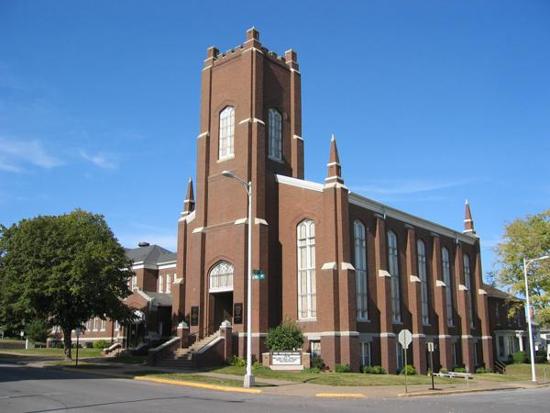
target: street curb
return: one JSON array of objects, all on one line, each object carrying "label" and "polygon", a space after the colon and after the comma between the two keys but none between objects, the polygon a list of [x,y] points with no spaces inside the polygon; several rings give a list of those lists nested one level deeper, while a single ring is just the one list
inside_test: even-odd
[{"label": "street curb", "polygon": [[316,396],[314,397],[324,398],[336,398],[341,399],[345,398],[356,399],[362,399],[368,397],[361,393],[318,393],[314,395]]},{"label": "street curb", "polygon": [[79,371],[74,368],[64,368],[61,369],[64,371],[86,373],[103,376],[117,378],[121,378],[131,380],[176,385],[184,387],[191,387],[212,390],[227,392],[239,393],[258,394],[262,393],[262,389],[250,389],[231,386],[224,386],[206,383],[178,380],[165,379],[161,378],[127,375],[112,373],[108,373],[100,371],[93,371],[89,370],[83,371]]},{"label": "street curb", "polygon": [[523,389],[526,387],[518,386],[510,386],[508,387],[491,388],[473,389],[445,390],[437,391],[427,391],[411,393],[402,393],[398,394],[398,397],[414,397],[433,396],[437,396],[459,394],[471,393],[488,392],[497,391],[512,390]]},{"label": "street curb", "polygon": [[258,389],[250,389],[237,387],[223,386],[205,383],[186,381],[175,380],[158,378],[148,377],[134,376],[133,380],[150,382],[175,385],[186,387],[190,387],[213,390],[227,392],[239,393],[258,394],[262,393],[262,390]]}]

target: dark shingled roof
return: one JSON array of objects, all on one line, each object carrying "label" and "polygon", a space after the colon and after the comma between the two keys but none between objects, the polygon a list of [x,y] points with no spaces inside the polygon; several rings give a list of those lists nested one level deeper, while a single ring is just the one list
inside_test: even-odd
[{"label": "dark shingled roof", "polygon": [[150,245],[131,249],[125,249],[126,256],[134,262],[143,262],[144,264],[157,265],[157,264],[169,261],[176,261],[176,254],[168,250],[157,245]]},{"label": "dark shingled roof", "polygon": [[516,297],[509,293],[503,291],[492,286],[488,285],[484,285],[484,287],[483,287],[487,292],[488,297],[509,300],[517,301],[521,301],[520,299]]}]

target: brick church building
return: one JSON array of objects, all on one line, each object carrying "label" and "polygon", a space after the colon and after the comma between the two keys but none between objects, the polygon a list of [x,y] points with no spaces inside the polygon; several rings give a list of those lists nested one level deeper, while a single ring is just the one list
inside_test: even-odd
[{"label": "brick church building", "polygon": [[[226,320],[231,321],[236,353],[245,354],[247,271],[247,225],[253,225],[252,257],[253,267],[266,273],[265,280],[252,281],[252,350],[257,359],[264,350],[267,332],[287,317],[296,321],[306,336],[305,349],[321,356],[327,365],[348,364],[356,371],[362,365],[381,365],[389,372],[395,372],[403,365],[402,352],[396,337],[400,330],[407,328],[414,334],[407,358],[421,373],[427,370],[427,341],[436,343],[436,366],[449,369],[463,365],[471,372],[477,366],[493,366],[493,347],[488,314],[488,297],[482,281],[480,244],[467,203],[463,231],[457,231],[393,208],[355,193],[346,186],[335,139],[327,141],[327,173],[324,182],[304,181],[304,143],[301,114],[301,75],[296,52],[289,50],[281,57],[261,45],[258,32],[253,28],[246,32],[246,42],[223,54],[210,46],[203,66],[200,124],[196,141],[197,153],[196,187],[190,180],[178,227],[178,243],[176,259],[176,278],[183,281],[171,287],[173,326],[186,319],[191,334],[198,338],[207,337]],[[247,195],[240,183],[221,174],[226,170],[252,184],[254,222],[247,222]]]}]

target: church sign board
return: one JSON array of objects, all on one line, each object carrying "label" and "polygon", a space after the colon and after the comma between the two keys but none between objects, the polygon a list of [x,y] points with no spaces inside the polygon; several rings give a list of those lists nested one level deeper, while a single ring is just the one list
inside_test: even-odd
[{"label": "church sign board", "polygon": [[302,360],[302,356],[301,352],[297,351],[282,351],[280,352],[275,352],[271,353],[271,359],[270,368],[273,370],[303,370]]}]

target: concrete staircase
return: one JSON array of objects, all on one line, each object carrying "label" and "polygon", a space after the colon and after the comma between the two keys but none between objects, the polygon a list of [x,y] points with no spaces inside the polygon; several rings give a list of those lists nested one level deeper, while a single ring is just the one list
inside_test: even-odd
[{"label": "concrete staircase", "polygon": [[193,355],[198,352],[220,336],[219,331],[217,331],[213,334],[193,343],[190,347],[177,349],[172,355],[162,359],[156,365],[160,367],[188,370],[193,369],[194,366],[193,361]]}]

